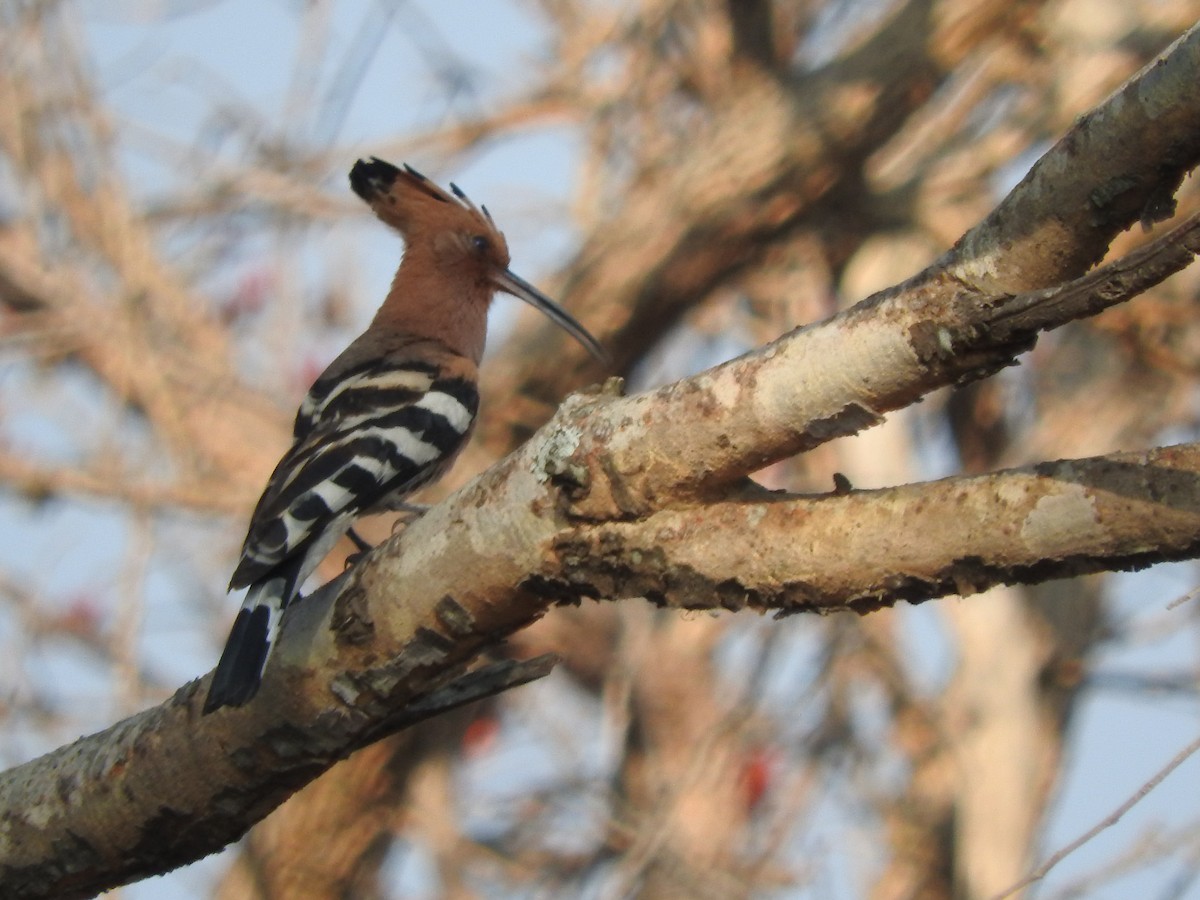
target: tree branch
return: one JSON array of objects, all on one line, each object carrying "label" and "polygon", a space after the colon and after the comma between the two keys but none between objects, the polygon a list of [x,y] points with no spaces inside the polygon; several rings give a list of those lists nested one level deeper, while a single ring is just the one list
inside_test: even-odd
[{"label": "tree branch", "polygon": [[[1014,363],[1015,355],[1032,347],[1038,333],[1125,301],[1190,264],[1200,247],[1200,218],[1194,216],[1158,240],[1125,258],[1063,286],[1017,295],[987,295],[967,290],[938,265],[898,287],[883,291],[828,321],[793,332],[765,348],[654,392],[618,400],[599,399],[582,414],[588,421],[560,478],[577,482],[576,514],[597,520],[637,516],[681,495],[700,498],[768,464],[881,422],[883,412],[904,407],[937,388],[983,377]],[[689,422],[686,431],[671,426],[680,420]]]},{"label": "tree branch", "polygon": [[1000,584],[1032,584],[1099,571],[1141,568],[1158,562],[1195,557],[1200,540],[1200,444],[1191,444],[1157,450],[1043,464],[969,478],[953,478],[886,489],[801,497],[753,491],[735,499],[655,512],[635,521],[582,525],[556,538],[553,555],[532,585],[548,597],[644,597],[662,606],[786,613],[850,609],[863,613],[904,600],[916,603],[950,594],[970,595]]},{"label": "tree branch", "polygon": [[[552,654],[525,661],[502,661],[447,680],[443,686],[359,730],[353,746],[339,744],[343,733],[329,741],[318,738],[319,726],[304,733],[290,731],[279,722],[257,736],[262,743],[227,743],[225,729],[205,728],[214,720],[200,717],[197,681],[184,686],[167,702],[0,776],[0,809],[4,809],[0,843],[0,879],[6,896],[61,898],[88,897],[107,888],[168,870],[220,850],[307,782],[358,747],[458,707],[546,676],[557,660]],[[220,757],[228,752],[244,765],[253,757],[271,771],[255,793],[209,779]],[[307,599],[315,606],[328,606],[342,578]]]},{"label": "tree branch", "polygon": [[285,635],[256,704],[226,714],[200,717],[204,682],[191,682],[163,704],[0,777],[0,806],[7,820],[0,845],[0,879],[31,897],[78,897],[201,857],[232,841],[296,790],[353,750],[420,719],[545,673],[546,660],[462,677],[472,657],[559,602],[597,595],[640,596],[688,608],[757,608],[788,612],[849,606],[861,611],[905,599],[975,591],[1001,581],[1031,581],[1196,555],[1200,531],[1200,445],[1061,463],[924,485],[810,498],[778,497],[761,491],[707,506],[659,512],[635,523],[570,524],[551,502],[556,491],[546,470],[559,470],[568,422],[555,421],[517,453],[433,510],[345,575],[289,611]]}]

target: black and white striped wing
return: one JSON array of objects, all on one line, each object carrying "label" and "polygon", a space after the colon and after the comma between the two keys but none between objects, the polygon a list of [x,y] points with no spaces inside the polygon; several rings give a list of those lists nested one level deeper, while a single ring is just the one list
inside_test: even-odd
[{"label": "black and white striped wing", "polygon": [[333,382],[317,381],[301,408],[296,423],[297,442],[278,465],[252,517],[241,559],[230,583],[231,590],[257,582],[297,554],[323,556],[359,515],[391,508],[442,471],[454,459],[469,434],[478,409],[478,393],[474,383],[461,378],[437,378],[436,369],[418,363],[383,369],[377,361],[356,371],[341,372]]}]

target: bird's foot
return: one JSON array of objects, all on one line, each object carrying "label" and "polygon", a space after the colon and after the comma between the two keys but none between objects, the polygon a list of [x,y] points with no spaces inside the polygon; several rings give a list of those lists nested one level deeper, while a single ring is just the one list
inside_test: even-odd
[{"label": "bird's foot", "polygon": [[355,552],[347,555],[345,562],[345,568],[348,569],[357,564],[366,554],[375,549],[375,545],[373,545],[361,537],[353,528],[349,528],[346,533],[347,538],[354,544],[357,549]]},{"label": "bird's foot", "polygon": [[400,503],[395,509],[400,515],[393,524],[393,533],[401,526],[406,527],[414,521],[427,513],[431,506],[427,504]]}]

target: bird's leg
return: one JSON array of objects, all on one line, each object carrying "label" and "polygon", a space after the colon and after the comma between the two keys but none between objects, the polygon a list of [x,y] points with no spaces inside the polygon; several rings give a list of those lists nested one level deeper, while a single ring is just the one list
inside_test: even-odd
[{"label": "bird's leg", "polygon": [[402,502],[395,507],[395,511],[402,514],[393,525],[392,531],[395,532],[397,526],[402,524],[406,526],[422,516],[432,507],[428,504],[419,504]]},{"label": "bird's leg", "polygon": [[352,527],[346,530],[346,535],[355,546],[357,550],[346,557],[345,564],[345,568],[349,568],[355,565],[368,553],[376,547],[364,539]]},{"label": "bird's leg", "polygon": [[373,545],[364,539],[352,527],[347,529],[346,536],[353,542],[360,553],[365,553],[373,550],[375,545]]},{"label": "bird's leg", "polygon": [[[393,533],[401,526],[407,527],[411,522],[425,514],[431,507],[431,505],[402,502],[396,506],[395,510],[401,514],[393,525]],[[357,550],[346,557],[345,567],[349,568],[361,561],[362,557],[374,549],[376,545],[372,544],[364,539],[352,527],[346,530],[346,536],[355,546]]]}]

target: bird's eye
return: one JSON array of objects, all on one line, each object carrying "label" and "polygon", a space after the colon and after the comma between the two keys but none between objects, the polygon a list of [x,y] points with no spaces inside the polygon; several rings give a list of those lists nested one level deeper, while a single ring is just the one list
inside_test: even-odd
[{"label": "bird's eye", "polygon": [[490,243],[487,237],[482,235],[476,235],[471,238],[471,243],[476,251],[482,253],[487,251],[490,247]]}]

